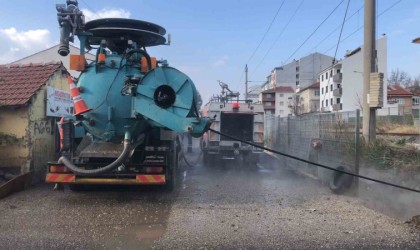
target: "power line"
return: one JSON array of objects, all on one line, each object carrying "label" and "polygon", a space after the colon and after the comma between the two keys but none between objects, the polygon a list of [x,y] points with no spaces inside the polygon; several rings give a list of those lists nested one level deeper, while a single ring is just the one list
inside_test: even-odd
[{"label": "power line", "polygon": [[284,32],[288,27],[291,22],[295,16],[296,14],[303,4],[305,0],[302,0],[298,6],[295,10],[293,14],[288,21],[279,34],[276,38],[275,40],[268,50],[265,54],[261,61],[258,64],[254,69],[252,73],[253,75],[255,72],[265,59],[266,57],[278,41]]},{"label": "power line", "polygon": [[279,13],[285,1],[286,0],[283,0],[279,8],[278,8],[276,13],[270,24],[264,34],[261,40],[256,48],[253,52],[249,59],[248,58],[247,65],[254,56],[257,50],[258,50],[265,38],[273,24]]},{"label": "power line", "polygon": [[316,32],[329,18],[338,8],[344,1],[345,0],[342,0],[329,14],[317,27],[304,41],[287,59],[283,62],[288,62],[297,52]]},{"label": "power line", "polygon": [[85,0],[80,0],[85,4],[83,5],[87,5],[86,6],[90,11],[94,12],[92,8],[89,6]]},{"label": "power line", "polygon": [[[249,59],[247,60],[246,64],[248,64],[254,56],[257,51],[261,45],[268,33],[277,17],[285,1],[286,0],[283,0],[276,12],[276,13],[270,24],[264,34],[261,40],[256,48],[253,52]],[[235,87],[236,89],[241,82],[244,76],[245,72],[242,72],[240,79],[238,83]]]},{"label": "power line", "polygon": [[[404,0],[399,0],[387,8],[377,15],[377,17],[379,17],[386,13],[397,5]],[[365,26],[363,25],[361,25],[354,31],[350,34],[345,37],[345,38],[340,41],[343,42],[355,34],[359,31]],[[328,52],[334,48],[335,46],[335,45],[328,49],[329,50],[324,51],[324,54]]]},{"label": "power line", "polygon": [[[316,50],[318,47],[320,45],[330,37],[335,32],[342,26],[340,25],[339,25],[334,29],[326,36],[315,46],[306,54],[308,54]],[[346,22],[350,20],[352,18],[357,14],[360,13],[358,12],[364,8],[364,6],[361,6],[360,8],[356,10],[353,14],[348,17],[345,21]]]},{"label": "power line", "polygon": [[348,0],[347,6],[345,11],[345,15],[344,16],[343,21],[340,32],[339,37],[336,48],[334,55],[333,60],[332,66],[334,66],[334,65],[336,58],[337,51],[339,46],[342,34],[342,33],[344,26],[348,10],[350,2],[350,0]]}]

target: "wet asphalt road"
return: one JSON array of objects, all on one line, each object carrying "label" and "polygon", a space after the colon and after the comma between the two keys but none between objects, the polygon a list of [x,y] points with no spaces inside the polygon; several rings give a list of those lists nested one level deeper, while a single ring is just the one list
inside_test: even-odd
[{"label": "wet asphalt road", "polygon": [[293,249],[340,248],[392,249],[399,248],[412,249],[420,247],[420,231],[413,228],[403,222],[374,211],[363,206],[360,201],[352,197],[332,195],[326,186],[314,180],[299,176],[283,167],[268,156],[263,157],[258,167],[243,167],[240,163],[234,162],[204,168],[200,161],[194,164],[198,156],[198,148],[187,157],[194,167],[183,166],[179,174],[178,188],[172,193],[167,193],[159,188],[132,188],[122,187],[100,188],[82,192],[73,192],[69,190],[53,192],[51,185],[40,185],[0,200],[0,249],[195,249],[205,248],[228,249],[236,248],[249,249],[262,249],[289,248]]}]

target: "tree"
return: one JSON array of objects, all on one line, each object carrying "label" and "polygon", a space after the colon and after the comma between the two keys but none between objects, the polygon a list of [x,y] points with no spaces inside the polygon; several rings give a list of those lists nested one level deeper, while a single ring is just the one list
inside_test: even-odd
[{"label": "tree", "polygon": [[406,88],[412,85],[413,81],[413,80],[409,75],[408,73],[402,70],[400,70],[397,68],[396,70],[392,70],[391,74],[388,79],[388,84],[391,85],[400,85]]}]

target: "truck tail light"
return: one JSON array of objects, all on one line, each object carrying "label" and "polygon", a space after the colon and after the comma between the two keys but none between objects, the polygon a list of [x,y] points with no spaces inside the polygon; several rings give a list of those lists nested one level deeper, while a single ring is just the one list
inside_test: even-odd
[{"label": "truck tail light", "polygon": [[63,165],[50,165],[50,173],[67,173],[71,172],[68,168]]},{"label": "truck tail light", "polygon": [[163,168],[162,166],[158,166],[156,167],[145,167],[144,171],[146,172],[144,173],[151,174],[156,174],[161,173],[163,172]]}]

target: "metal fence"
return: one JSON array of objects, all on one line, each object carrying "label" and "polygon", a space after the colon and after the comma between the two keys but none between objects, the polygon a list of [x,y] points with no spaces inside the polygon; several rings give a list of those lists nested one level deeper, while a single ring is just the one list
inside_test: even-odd
[{"label": "metal fence", "polygon": [[[266,146],[284,153],[314,162],[327,165],[332,167],[345,166],[352,170],[356,170],[357,165],[356,160],[356,149],[355,145],[357,121],[356,112],[346,112],[342,113],[331,113],[323,114],[319,113],[301,116],[278,117],[270,116],[266,117],[265,128],[265,142]],[[324,181],[328,181],[332,171],[322,169],[315,166],[282,156],[275,156],[282,160],[287,166],[297,169],[301,172],[314,176]]]},{"label": "metal fence", "polygon": [[[377,111],[377,141],[373,144],[359,143],[363,116],[358,118],[357,111],[352,112],[328,113],[317,113],[300,116],[279,117],[271,116],[266,116],[265,123],[265,145],[271,148],[290,155],[332,167],[345,166],[349,169],[357,172],[359,166],[370,167],[381,170],[394,168],[395,171],[403,171],[408,169],[415,170],[420,174],[420,166],[413,165],[420,165],[420,142],[418,116],[406,113],[393,114],[394,110],[389,110],[390,115],[384,115]],[[328,180],[330,172],[299,161],[276,155],[291,167],[296,168],[300,171],[317,177],[322,180]],[[401,154],[401,158],[391,154]]]},{"label": "metal fence", "polygon": [[[265,123],[265,146],[287,154],[331,167],[345,166],[352,171],[369,177],[391,182],[420,190],[420,137],[415,134],[400,135],[395,132],[406,133],[405,129],[409,128],[418,131],[419,127],[416,123],[417,116],[413,114],[392,114],[390,109],[390,114],[388,115],[377,112],[377,140],[372,143],[366,143],[360,133],[363,118],[356,112],[328,113],[318,113],[299,116],[280,117],[266,116]],[[362,181],[363,190],[371,190],[367,192],[359,192],[359,196],[381,207],[391,214],[407,218],[416,214],[420,205],[420,201],[416,195],[383,185]],[[332,171],[286,157],[278,155],[274,155],[283,164],[304,174],[310,175],[326,183],[331,180]]]}]

